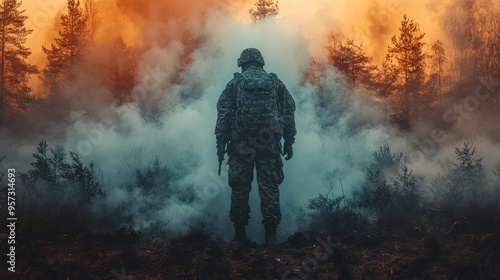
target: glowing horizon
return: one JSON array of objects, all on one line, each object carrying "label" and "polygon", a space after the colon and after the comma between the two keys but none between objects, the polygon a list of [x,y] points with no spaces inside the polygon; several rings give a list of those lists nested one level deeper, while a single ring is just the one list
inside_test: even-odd
[{"label": "glowing horizon", "polygon": [[[288,20],[299,21],[307,40],[314,55],[320,57],[324,52],[328,34],[332,32],[340,32],[345,36],[364,46],[368,55],[374,57],[374,62],[378,64],[384,56],[391,37],[397,34],[403,13],[420,25],[422,33],[426,33],[425,42],[431,42],[443,36],[437,20],[445,5],[433,0],[417,3],[410,1],[389,1],[363,0],[351,1],[345,0],[333,2],[321,0],[304,2],[300,0],[278,2],[280,10],[278,17],[278,21]],[[188,23],[183,20],[190,16],[198,17],[203,9],[221,11],[242,22],[250,23],[248,11],[253,5],[253,1],[248,0],[237,4],[224,1],[216,5],[212,0],[205,1],[206,7],[199,5],[181,5],[174,1],[170,1],[163,4],[150,4],[151,11],[137,8],[141,5],[148,7],[143,1],[127,0],[117,0],[113,1],[95,1],[101,18],[100,29],[101,34],[115,33],[125,38],[127,43],[133,45],[138,45],[147,31],[143,29],[154,21],[175,22],[180,26]],[[41,51],[41,45],[49,46],[58,35],[59,16],[66,10],[67,0],[47,1],[40,0],[32,2],[23,1],[23,6],[26,10],[25,14],[28,18],[26,24],[29,29],[33,29],[33,33],[28,38],[27,45],[33,52],[31,59],[36,65],[43,65],[45,61],[44,55]]]}]

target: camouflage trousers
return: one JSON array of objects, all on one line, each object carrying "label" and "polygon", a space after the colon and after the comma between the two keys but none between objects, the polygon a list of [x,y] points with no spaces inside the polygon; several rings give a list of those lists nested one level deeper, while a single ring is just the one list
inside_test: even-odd
[{"label": "camouflage trousers", "polygon": [[257,149],[244,141],[230,144],[233,146],[228,162],[229,167],[228,182],[232,189],[230,213],[230,218],[233,223],[238,223],[247,224],[250,217],[249,196],[253,179],[254,169],[256,169],[258,188],[261,201],[260,207],[263,218],[262,223],[266,226],[273,226],[278,225],[281,220],[281,215],[279,197],[279,186],[283,181],[284,177],[283,172],[283,165],[280,152],[279,144],[274,144],[261,149]]}]

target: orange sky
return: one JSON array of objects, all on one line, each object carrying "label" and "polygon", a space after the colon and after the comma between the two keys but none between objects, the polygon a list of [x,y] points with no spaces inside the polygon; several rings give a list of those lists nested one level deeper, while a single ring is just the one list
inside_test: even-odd
[{"label": "orange sky", "polygon": [[54,23],[54,19],[61,9],[61,8],[65,6],[67,2],[66,0],[54,0],[50,1],[42,0],[23,0],[23,6],[26,10],[25,15],[28,16],[26,23],[27,28],[32,29],[33,33],[28,37],[27,46],[31,48],[33,54],[30,59],[32,61],[36,64],[39,65],[44,62],[44,57],[41,51],[41,45],[51,41],[55,34],[49,32]]},{"label": "orange sky", "polygon": [[[311,42],[320,38],[325,38],[330,31],[339,32],[353,39],[358,43],[362,43],[368,54],[372,56],[379,62],[384,57],[392,36],[396,35],[404,14],[406,14],[416,22],[420,24],[421,31],[426,33],[425,41],[430,42],[443,37],[439,27],[439,17],[444,9],[446,0],[427,0],[423,1],[401,0],[338,0],[334,1],[324,0],[309,1],[295,0],[280,1],[280,17],[294,17],[300,20],[309,34]],[[323,45],[319,44],[312,47],[315,53],[321,50],[327,39],[323,39]]]},{"label": "orange sky", "polygon": [[[300,21],[306,38],[314,54],[323,53],[327,34],[333,31],[340,31],[364,46],[369,55],[373,56],[378,63],[384,57],[391,36],[397,34],[399,25],[405,13],[419,23],[422,31],[426,33],[426,41],[430,42],[441,37],[438,20],[439,13],[443,10],[443,1],[437,0],[429,0],[420,2],[408,0],[339,0],[335,1],[325,0],[283,0],[279,1],[280,13],[278,19],[292,19]],[[101,35],[107,36],[119,30],[129,43],[139,40],[142,35],[139,20],[135,22],[131,19],[135,13],[138,18],[170,17],[177,18],[191,14],[198,15],[200,10],[209,5],[220,10],[225,10],[240,21],[250,22],[248,11],[252,6],[253,0],[235,3],[227,0],[220,1],[210,0],[199,1],[194,4],[187,5],[180,1],[164,1],[110,0],[97,2],[102,17],[114,19],[104,21],[101,25]],[[53,24],[58,24],[60,12],[66,7],[67,0],[25,0],[23,4],[28,17],[27,26],[35,31],[28,39],[27,46],[33,50],[32,61],[40,66],[46,61],[41,49],[41,45],[49,45],[57,34]],[[127,15],[117,13],[117,11],[126,11]]]}]

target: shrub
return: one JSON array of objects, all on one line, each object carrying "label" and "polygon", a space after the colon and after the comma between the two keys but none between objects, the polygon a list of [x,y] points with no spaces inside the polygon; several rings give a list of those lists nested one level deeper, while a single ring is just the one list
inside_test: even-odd
[{"label": "shrub", "polygon": [[145,167],[141,169],[136,169],[135,175],[135,184],[128,185],[129,192],[136,188],[140,189],[144,195],[152,200],[153,206],[164,207],[164,199],[175,199],[182,203],[192,203],[196,197],[193,188],[176,188],[174,182],[183,177],[176,176],[174,170],[164,165],[157,158]]},{"label": "shrub", "polygon": [[422,206],[422,198],[420,192],[419,181],[405,165],[402,171],[402,173],[398,174],[397,178],[393,183],[391,187],[392,191],[392,196],[388,205],[378,218],[378,222],[383,225],[390,228],[408,228],[408,227],[420,224],[421,220]]},{"label": "shrub", "polygon": [[341,202],[346,200],[344,196],[334,198],[330,198],[328,193],[325,195],[319,194],[319,196],[309,200],[308,209],[312,210],[312,213],[307,214],[310,219],[310,228],[318,230],[327,230],[340,231],[352,229],[357,227],[359,220],[357,214],[345,204],[341,208]]},{"label": "shrub", "polygon": [[[51,149],[45,141],[41,141],[37,147],[37,151],[33,156],[35,160],[30,164],[32,168],[25,173],[20,173],[21,182],[25,185],[27,192],[26,198],[32,203],[25,203],[24,211],[32,220],[37,230],[46,231],[45,235],[50,236],[58,230],[77,230],[87,223],[90,213],[91,202],[95,199],[104,195],[95,173],[93,162],[86,167],[77,153],[70,152],[70,161],[67,160],[67,154],[63,147],[58,145]],[[34,218],[33,213],[38,214]]]},{"label": "shrub", "polygon": [[363,211],[374,220],[390,211],[393,202],[394,190],[388,181],[392,179],[397,171],[397,169],[402,158],[402,154],[395,154],[391,153],[390,147],[386,145],[373,154],[373,160],[367,171],[367,176],[365,182],[359,191],[354,192],[354,202],[356,207]]},{"label": "shrub", "polygon": [[152,194],[152,193],[160,191],[167,194],[171,191],[170,184],[171,179],[172,181],[170,169],[169,171],[166,166],[161,166],[160,162],[157,157],[156,159],[143,169],[136,169],[136,186],[142,190],[147,194]]},{"label": "shrub", "polygon": [[455,147],[455,153],[459,162],[456,166],[455,172],[456,184],[462,185],[463,188],[469,193],[470,197],[468,203],[473,209],[477,208],[479,203],[483,200],[482,195],[486,185],[486,174],[482,162],[483,158],[475,159],[476,149],[474,148],[470,148],[466,142],[461,150]]},{"label": "shrub", "polygon": [[88,166],[84,166],[79,155],[74,152],[70,152],[70,156],[72,160],[71,166],[67,176],[68,181],[76,185],[83,195],[84,202],[88,202],[95,197],[100,197],[104,195],[104,191],[101,189],[101,185],[96,179],[96,175],[94,169],[94,164],[92,161]]},{"label": "shrub", "polygon": [[457,159],[457,163],[452,163],[453,168],[445,174],[437,177],[432,184],[433,190],[436,195],[437,202],[447,209],[456,213],[471,212],[477,212],[481,206],[485,203],[485,196],[488,184],[485,170],[482,162],[483,158],[477,159],[473,156],[477,153],[475,147],[470,147],[468,143],[464,143],[463,149],[455,148],[455,152]]},{"label": "shrub", "polygon": [[104,193],[99,182],[97,180],[92,161],[88,166],[84,166],[80,156],[74,152],[70,152],[71,163],[66,162],[67,154],[62,146],[56,144],[55,148],[48,148],[46,141],[41,141],[37,147],[37,153],[33,154],[35,161],[30,164],[33,167],[26,173],[21,173],[20,177],[27,188],[31,190],[38,196],[44,196],[48,193],[52,199],[56,201],[75,202],[82,204],[88,203],[95,197],[102,196]]},{"label": "shrub", "polygon": [[422,200],[419,183],[420,179],[415,177],[408,169],[405,162],[402,166],[403,153],[395,154],[391,153],[390,147],[386,145],[373,154],[373,161],[367,172],[366,180],[360,190],[354,192],[354,196],[353,200],[355,207],[368,216],[372,221],[387,227],[406,227],[413,223],[419,223],[420,217]]}]

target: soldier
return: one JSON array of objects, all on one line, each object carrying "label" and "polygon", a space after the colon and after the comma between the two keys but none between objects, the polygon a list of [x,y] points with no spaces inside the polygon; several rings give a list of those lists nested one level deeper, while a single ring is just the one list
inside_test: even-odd
[{"label": "soldier", "polygon": [[[234,73],[234,78],[229,82],[219,98],[217,105],[218,115],[215,131],[219,164],[224,160],[224,155],[227,151],[229,168],[228,179],[229,185],[232,189],[230,213],[230,218],[235,227],[235,235],[233,241],[240,242],[247,242],[245,228],[248,222],[250,210],[248,202],[250,193],[254,167],[256,171],[264,225],[266,246],[276,244],[276,228],[281,219],[279,200],[279,186],[284,179],[281,155],[287,160],[291,159],[293,155],[293,146],[296,133],[294,117],[295,104],[293,99],[283,82],[273,73],[267,73],[263,68],[265,62],[259,50],[254,48],[248,48],[243,51],[237,62],[238,67],[242,67],[242,73]],[[280,143],[283,138],[285,143]]]}]

